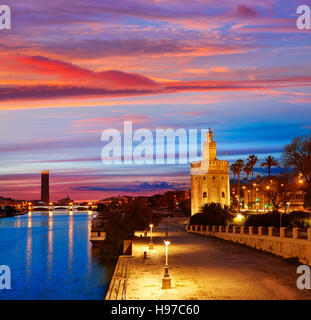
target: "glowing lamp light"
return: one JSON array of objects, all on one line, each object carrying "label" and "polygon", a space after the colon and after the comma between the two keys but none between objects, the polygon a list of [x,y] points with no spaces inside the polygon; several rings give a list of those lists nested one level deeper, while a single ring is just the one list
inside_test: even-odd
[{"label": "glowing lamp light", "polygon": [[164,241],[166,248],[166,268],[168,265],[168,246],[170,245],[170,241],[168,240],[164,240]]},{"label": "glowing lamp light", "polygon": [[270,188],[270,186],[267,186],[266,189],[269,190]]},{"label": "glowing lamp light", "polygon": [[151,231],[150,236],[149,248],[150,250],[154,248],[152,238],[152,232],[153,224],[151,224],[149,225],[150,229],[150,233]]},{"label": "glowing lamp light", "polygon": [[299,182],[301,185],[304,181],[300,179]]}]

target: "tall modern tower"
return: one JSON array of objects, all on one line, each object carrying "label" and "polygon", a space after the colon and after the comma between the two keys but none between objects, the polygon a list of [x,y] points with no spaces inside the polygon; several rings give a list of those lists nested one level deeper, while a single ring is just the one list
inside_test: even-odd
[{"label": "tall modern tower", "polygon": [[41,172],[41,201],[48,205],[49,201],[49,171],[45,171]]}]

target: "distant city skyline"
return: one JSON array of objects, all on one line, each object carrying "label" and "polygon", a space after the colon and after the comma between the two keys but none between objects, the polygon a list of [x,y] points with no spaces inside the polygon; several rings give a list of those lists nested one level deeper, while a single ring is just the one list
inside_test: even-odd
[{"label": "distant city skyline", "polygon": [[[133,121],[134,129],[148,128],[153,131],[157,128],[170,128],[199,129],[211,127],[215,135],[219,157],[231,163],[239,158],[246,159],[249,154],[256,154],[261,162],[269,154],[280,160],[282,149],[292,138],[310,133],[311,123],[310,30],[300,31],[296,26],[298,1],[285,3],[281,0],[261,1],[223,1],[218,3],[199,1],[127,1],[126,11],[121,2],[90,0],[86,8],[83,0],[63,2],[61,10],[53,0],[41,2],[30,0],[24,3],[7,0],[14,17],[11,30],[5,30],[5,37],[0,38],[2,64],[0,66],[1,79],[0,98],[0,196],[18,199],[40,199],[40,172],[50,169],[50,200],[55,201],[67,195],[78,201],[101,199],[118,194],[147,195],[182,188],[190,188],[190,164],[178,165],[104,165],[101,161],[101,132],[110,128],[121,129],[124,121]],[[265,169],[256,167],[253,174],[266,174]]]}]

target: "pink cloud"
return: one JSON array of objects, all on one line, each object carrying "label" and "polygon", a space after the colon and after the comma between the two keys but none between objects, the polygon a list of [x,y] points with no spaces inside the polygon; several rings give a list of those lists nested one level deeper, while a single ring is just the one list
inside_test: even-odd
[{"label": "pink cloud", "polygon": [[[62,80],[66,83],[75,83],[75,85],[90,85],[99,88],[103,87],[109,90],[114,90],[135,89],[139,90],[148,89],[154,89],[159,88],[158,84],[152,80],[144,76],[133,73],[127,73],[116,70],[110,70],[99,72],[97,72],[79,67],[70,63],[39,56],[33,56],[31,57],[23,56],[17,58],[17,61],[25,67],[30,73],[38,75],[56,76],[58,78]],[[18,69],[22,66],[18,65]]]},{"label": "pink cloud", "polygon": [[236,9],[236,15],[241,18],[254,18],[262,16],[260,14],[260,13],[250,7],[249,7],[244,4],[239,4]]}]

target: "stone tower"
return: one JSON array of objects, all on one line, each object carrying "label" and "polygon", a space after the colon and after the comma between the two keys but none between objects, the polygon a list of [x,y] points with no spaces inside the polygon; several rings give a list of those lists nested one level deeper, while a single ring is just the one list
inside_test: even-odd
[{"label": "stone tower", "polygon": [[203,161],[191,162],[191,214],[193,215],[199,212],[201,206],[207,203],[220,203],[224,205],[230,205],[230,196],[229,173],[229,161],[218,160],[216,157],[216,143],[213,139],[213,132],[209,129],[206,135],[206,140],[203,144]]}]

